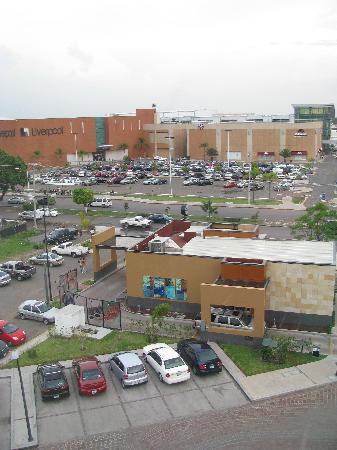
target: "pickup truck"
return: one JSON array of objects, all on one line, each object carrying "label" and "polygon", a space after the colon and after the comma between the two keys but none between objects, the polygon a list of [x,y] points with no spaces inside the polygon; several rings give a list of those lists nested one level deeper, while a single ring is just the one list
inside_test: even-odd
[{"label": "pickup truck", "polygon": [[150,226],[152,222],[152,221],[141,216],[136,216],[132,218],[127,218],[123,219],[120,221],[121,227],[126,228],[127,228],[131,226],[136,227],[146,228]]},{"label": "pickup truck", "polygon": [[36,268],[32,266],[28,265],[23,265],[25,264],[21,261],[9,261],[0,265],[0,270],[2,270],[7,273],[13,278],[15,278],[20,281],[23,280],[28,279],[32,277],[32,275],[36,273]]}]

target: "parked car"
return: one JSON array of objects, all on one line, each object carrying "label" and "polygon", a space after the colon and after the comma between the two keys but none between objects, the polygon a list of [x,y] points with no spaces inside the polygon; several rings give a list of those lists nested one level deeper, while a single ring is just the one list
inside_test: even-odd
[{"label": "parked car", "polygon": [[246,317],[242,317],[240,318],[235,316],[221,315],[217,315],[214,319],[214,324],[230,328],[253,329],[253,319],[249,317],[245,318]]},{"label": "parked car", "polygon": [[26,333],[15,325],[10,323],[5,320],[0,320],[0,340],[1,340],[13,346],[17,346],[21,344],[26,341]]},{"label": "parked car", "polygon": [[138,355],[132,352],[120,352],[113,355],[109,361],[111,370],[113,371],[119,381],[120,381],[123,388],[147,382],[148,380],[148,375],[143,363],[138,356]]},{"label": "parked car", "polygon": [[186,362],[191,368],[194,374],[218,373],[222,371],[222,363],[219,357],[209,345],[210,344],[193,339],[188,340],[183,340],[177,343],[177,351]]},{"label": "parked car", "polygon": [[54,253],[48,253],[48,255],[46,252],[39,254],[30,258],[29,259],[30,262],[35,265],[36,264],[47,264],[52,267],[62,265],[64,261],[63,257],[58,255]]},{"label": "parked car", "polygon": [[16,279],[19,281],[29,279],[36,273],[36,268],[29,265],[25,265],[22,261],[8,261],[0,265],[0,270],[6,272],[11,277]]},{"label": "parked car", "polygon": [[10,349],[9,348],[8,344],[5,342],[1,340],[0,341],[0,358],[4,358],[8,353]]},{"label": "parked car", "polygon": [[47,243],[52,244],[57,244],[75,239],[78,234],[78,230],[75,228],[58,228],[49,232],[47,236]]},{"label": "parked car", "polygon": [[51,307],[46,303],[42,301],[38,300],[27,300],[19,305],[18,310],[18,317],[21,319],[30,319],[40,321],[47,325],[55,322],[55,315],[57,312],[57,308]]},{"label": "parked car", "polygon": [[2,270],[0,270],[0,287],[8,285],[11,281],[11,279],[10,275],[6,272]]},{"label": "parked car", "polygon": [[92,396],[98,393],[107,391],[107,385],[105,377],[98,360],[95,356],[91,357],[86,357],[77,359],[73,361],[72,365],[74,374],[76,378],[79,390],[79,395],[87,395]]},{"label": "parked car", "polygon": [[[18,214],[18,216],[19,218],[25,220],[34,220],[34,211],[23,211]],[[37,220],[38,220],[42,219],[43,215],[43,213],[37,211],[36,209],[35,218]]]},{"label": "parked car", "polygon": [[190,370],[184,361],[176,351],[164,343],[159,343],[155,344],[151,344],[143,348],[143,359],[152,366],[158,376],[160,381],[170,384],[181,382],[190,379]]},{"label": "parked car", "polygon": [[95,207],[101,207],[106,208],[112,206],[112,202],[111,202],[110,198],[102,197],[96,197],[93,202],[90,203],[90,206]]},{"label": "parked car", "polygon": [[75,257],[87,254],[89,251],[88,247],[85,247],[79,244],[74,244],[70,241],[71,242],[66,242],[58,245],[51,248],[51,252],[60,255],[67,255],[71,256],[75,258]]},{"label": "parked car", "polygon": [[53,399],[58,399],[62,397],[68,397],[70,394],[69,389],[69,385],[66,376],[64,372],[64,367],[59,362],[47,364],[37,366],[37,380],[38,384],[41,394],[42,400]]},{"label": "parked car", "polygon": [[120,220],[120,223],[123,228],[127,228],[131,226],[136,227],[146,228],[150,226],[152,222],[150,222],[152,221],[141,216],[136,216],[132,218],[127,218]]},{"label": "parked car", "polygon": [[213,180],[209,178],[201,178],[200,180],[199,178],[197,185],[200,186],[209,185],[213,185]]},{"label": "parked car", "polygon": [[237,183],[234,181],[226,181],[228,182],[224,183],[223,187],[226,189],[230,188],[234,188],[237,187]]},{"label": "parked car", "polygon": [[26,199],[22,197],[12,197],[8,199],[7,202],[9,204],[17,205],[21,205],[25,203],[26,201]]},{"label": "parked car", "polygon": [[170,222],[174,219],[173,218],[165,214],[152,214],[148,216],[148,219],[152,221],[154,223],[161,223],[165,224]]}]

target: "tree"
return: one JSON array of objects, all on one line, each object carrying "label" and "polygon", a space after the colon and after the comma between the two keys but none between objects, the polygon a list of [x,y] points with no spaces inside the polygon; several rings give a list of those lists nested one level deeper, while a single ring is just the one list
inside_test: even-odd
[{"label": "tree", "polygon": [[212,161],[214,157],[218,156],[218,152],[216,148],[211,147],[207,149],[207,154],[211,159]]},{"label": "tree", "polygon": [[125,213],[126,214],[129,208],[129,206],[128,202],[124,202],[124,205],[123,205]]},{"label": "tree", "polygon": [[149,343],[157,342],[158,335],[160,330],[163,326],[164,321],[164,317],[167,316],[171,309],[171,305],[168,303],[158,304],[150,313],[150,321],[147,323],[145,333],[147,339]]},{"label": "tree", "polygon": [[205,160],[206,159],[205,155],[206,157],[206,151],[208,147],[208,143],[206,142],[202,143],[198,146],[202,149],[203,149],[203,153],[204,157],[203,159]]},{"label": "tree", "polygon": [[76,204],[83,205],[85,209],[86,214],[87,212],[87,208],[92,201],[93,203],[94,197],[94,195],[92,189],[88,188],[75,188],[73,191],[73,200]]},{"label": "tree", "polygon": [[10,188],[13,189],[18,185],[22,186],[26,185],[27,181],[27,166],[21,158],[17,156],[13,156],[4,151],[0,149],[0,201],[2,201],[3,197]]},{"label": "tree", "polygon": [[127,146],[129,145],[125,143],[121,143],[118,147],[119,150],[123,150],[123,151],[127,150],[129,146]]},{"label": "tree", "polygon": [[316,240],[320,241],[337,240],[337,211],[331,210],[325,203],[319,202],[307,209],[306,213],[296,219],[295,223],[292,227],[292,232],[295,238],[299,239]]},{"label": "tree", "polygon": [[139,137],[135,145],[135,147],[139,152],[141,155],[148,147],[148,145],[144,137]]},{"label": "tree", "polygon": [[263,176],[263,181],[267,181],[268,182],[269,194],[269,200],[271,196],[271,189],[270,191],[271,183],[276,181],[278,179],[277,174],[273,172],[268,172],[270,173],[264,173]]},{"label": "tree", "polygon": [[83,162],[84,156],[87,155],[88,152],[84,150],[79,150],[78,152],[78,156],[79,156],[82,162]]},{"label": "tree", "polygon": [[250,174],[251,178],[252,179],[254,180],[257,176],[261,174],[261,171],[257,163],[253,162],[251,166]]},{"label": "tree", "polygon": [[54,155],[58,158],[56,159],[61,159],[63,156],[65,152],[64,151],[62,148],[57,148],[54,153],[56,154]]},{"label": "tree", "polygon": [[218,208],[213,206],[210,198],[209,198],[206,200],[202,201],[202,203],[201,207],[203,211],[207,213],[209,219],[211,219],[212,215],[217,214],[217,210]]},{"label": "tree", "polygon": [[291,155],[291,151],[289,149],[285,148],[281,150],[279,154],[280,154],[280,156],[284,158],[284,162],[286,162],[286,159],[290,157]]},{"label": "tree", "polygon": [[32,155],[32,159],[36,160],[42,157],[42,153],[40,149],[39,151],[38,149],[34,151],[33,151]]}]

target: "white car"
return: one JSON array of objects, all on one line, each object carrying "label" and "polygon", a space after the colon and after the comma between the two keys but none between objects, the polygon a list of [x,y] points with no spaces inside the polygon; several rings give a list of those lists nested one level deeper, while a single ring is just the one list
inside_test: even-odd
[{"label": "white car", "polygon": [[42,218],[44,214],[47,217],[55,217],[59,214],[57,210],[55,209],[51,209],[47,208],[43,209],[44,208],[40,208],[36,210],[37,213],[42,215]]},{"label": "white car", "polygon": [[152,221],[141,216],[136,216],[132,218],[127,218],[120,220],[120,223],[123,228],[127,228],[130,226],[145,228],[146,228],[151,225]]},{"label": "white car", "polygon": [[68,255],[74,257],[74,258],[83,255],[87,254],[89,251],[88,247],[85,247],[79,244],[75,244],[72,242],[65,242],[51,248],[51,252],[60,255]]},{"label": "white car", "polygon": [[143,348],[143,359],[154,369],[158,376],[160,381],[169,384],[179,383],[190,379],[190,370],[184,361],[177,352],[165,343],[159,343],[155,344],[151,344]]},{"label": "white car", "polygon": [[[23,211],[18,214],[19,219],[20,218],[26,220],[34,220],[34,211]],[[42,219],[43,215],[44,214],[40,212],[39,213],[37,209],[36,212],[35,217],[37,220]]]}]

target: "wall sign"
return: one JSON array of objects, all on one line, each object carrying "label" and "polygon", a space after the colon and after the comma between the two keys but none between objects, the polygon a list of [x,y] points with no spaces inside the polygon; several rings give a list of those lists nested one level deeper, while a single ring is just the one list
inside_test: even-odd
[{"label": "wall sign", "polygon": [[303,136],[307,136],[307,134],[304,129],[298,129],[298,131],[294,133],[294,136],[298,136],[302,137]]}]

